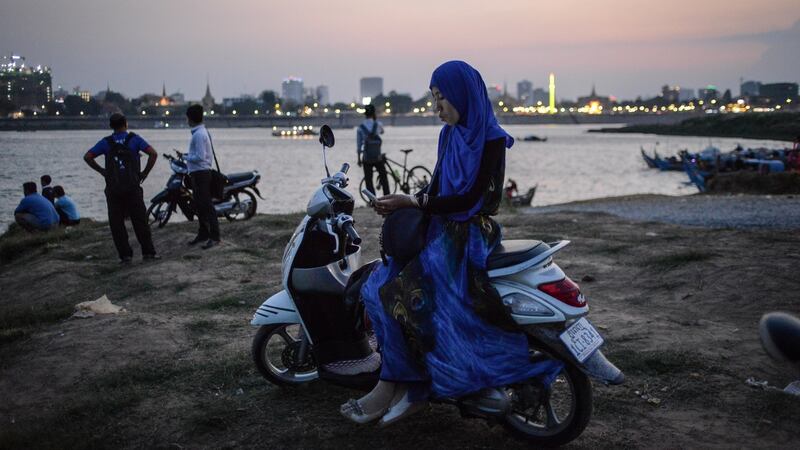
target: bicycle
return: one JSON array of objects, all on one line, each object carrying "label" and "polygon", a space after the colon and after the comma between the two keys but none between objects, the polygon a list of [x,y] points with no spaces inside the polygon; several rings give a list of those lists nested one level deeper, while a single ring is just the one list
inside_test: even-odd
[{"label": "bicycle", "polygon": [[[432,177],[431,172],[425,167],[420,164],[407,170],[407,161],[408,155],[414,149],[403,149],[399,151],[404,152],[404,161],[402,164],[387,157],[386,154],[382,154],[383,163],[387,168],[386,172],[390,186],[391,193],[395,193],[399,185],[402,192],[409,195],[412,191],[416,192],[424,188],[429,184]],[[366,187],[366,178],[362,178],[359,188],[359,192],[363,201],[369,202],[362,192]],[[373,185],[377,191],[380,186],[378,171],[374,169],[373,174]],[[402,168],[402,175],[397,173]]]}]

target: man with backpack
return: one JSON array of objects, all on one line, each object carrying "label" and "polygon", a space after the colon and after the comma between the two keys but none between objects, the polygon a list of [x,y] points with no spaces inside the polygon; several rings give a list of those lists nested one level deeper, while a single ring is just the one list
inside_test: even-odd
[{"label": "man with backpack", "polygon": [[[153,244],[145,207],[141,185],[152,169],[157,159],[157,152],[141,137],[128,131],[126,117],[118,112],[110,115],[110,125],[113,130],[113,134],[102,139],[84,155],[84,159],[91,168],[104,176],[106,184],[105,192],[111,233],[122,264],[131,263],[133,252],[128,241],[128,235],[124,221],[126,216],[130,217],[131,223],[141,248],[143,260],[151,260],[158,259]],[[140,171],[140,153],[145,153],[148,157],[145,169]],[[94,159],[105,154],[105,167],[101,167]]]},{"label": "man with backpack", "polygon": [[366,119],[357,129],[357,141],[358,165],[364,167],[366,189],[375,194],[375,190],[373,182],[373,169],[377,169],[379,179],[384,195],[390,195],[390,190],[386,170],[386,165],[381,150],[382,140],[380,136],[384,132],[382,123],[376,120],[376,111],[374,105],[366,105],[365,110]]}]

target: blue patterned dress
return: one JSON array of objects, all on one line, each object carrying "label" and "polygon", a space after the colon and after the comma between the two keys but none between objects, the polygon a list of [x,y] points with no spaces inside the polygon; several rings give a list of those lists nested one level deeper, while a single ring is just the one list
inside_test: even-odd
[{"label": "blue patterned dress", "polygon": [[381,380],[412,384],[412,402],[426,398],[457,398],[486,388],[512,384],[536,377],[549,384],[562,367],[558,361],[531,362],[527,339],[507,312],[496,290],[490,284],[486,268],[487,257],[501,240],[500,226],[488,216],[495,213],[500,201],[503,176],[502,168],[494,175],[490,191],[486,193],[481,211],[464,221],[453,221],[442,215],[432,215],[424,250],[403,268],[390,257],[387,265],[377,263],[361,289],[361,295],[381,349],[383,361],[381,372]]}]

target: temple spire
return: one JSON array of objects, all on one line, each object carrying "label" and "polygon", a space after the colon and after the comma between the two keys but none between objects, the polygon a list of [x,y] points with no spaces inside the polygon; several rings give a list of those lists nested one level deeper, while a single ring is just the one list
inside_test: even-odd
[{"label": "temple spire", "polygon": [[166,98],[166,92],[165,83],[166,82],[162,83],[162,98]]}]

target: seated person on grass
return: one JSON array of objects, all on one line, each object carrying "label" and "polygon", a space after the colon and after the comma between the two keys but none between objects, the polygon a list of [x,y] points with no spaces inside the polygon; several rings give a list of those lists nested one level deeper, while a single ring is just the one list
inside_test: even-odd
[{"label": "seated person on grass", "polygon": [[59,224],[59,216],[53,204],[37,192],[36,184],[33,182],[27,182],[23,184],[23,189],[25,196],[21,201],[14,213],[16,223],[27,231],[46,231]]},{"label": "seated person on grass", "polygon": [[56,210],[60,217],[60,223],[65,226],[76,225],[80,223],[80,216],[76,205],[70,197],[66,195],[62,186],[55,186],[53,189],[54,193]]}]

